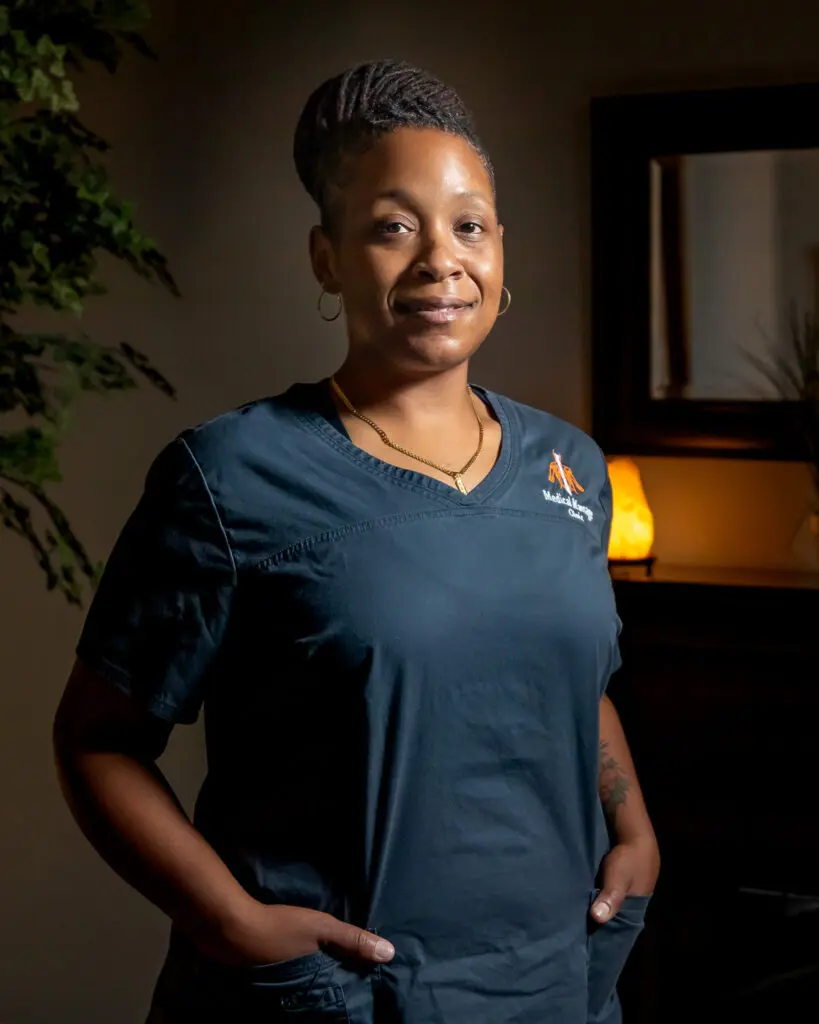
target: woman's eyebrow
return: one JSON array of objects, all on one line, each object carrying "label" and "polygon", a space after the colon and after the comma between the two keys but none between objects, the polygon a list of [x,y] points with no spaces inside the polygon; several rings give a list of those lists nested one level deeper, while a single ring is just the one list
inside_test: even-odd
[{"label": "woman's eyebrow", "polygon": [[395,200],[405,205],[412,205],[416,202],[414,198],[408,191],[401,189],[389,189],[378,194],[375,198],[376,200]]},{"label": "woman's eyebrow", "polygon": [[[375,197],[376,201],[381,200],[394,200],[407,205],[415,205],[418,201],[413,195],[404,189],[397,188],[386,190],[380,193]],[[486,204],[490,201],[480,192],[468,190],[458,190],[452,194],[455,199],[461,200],[465,199],[470,200],[476,200]]]}]

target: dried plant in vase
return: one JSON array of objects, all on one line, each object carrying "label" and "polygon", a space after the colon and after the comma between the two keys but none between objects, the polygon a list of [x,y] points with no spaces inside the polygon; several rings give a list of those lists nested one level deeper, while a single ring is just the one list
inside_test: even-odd
[{"label": "dried plant in vase", "polygon": [[794,306],[789,312],[787,343],[765,359],[750,353],[746,354],[751,363],[774,387],[782,400],[794,403],[795,417],[794,428],[802,437],[814,486],[813,507],[809,515],[810,528],[819,547],[819,326],[815,315],[808,312],[802,313]]}]

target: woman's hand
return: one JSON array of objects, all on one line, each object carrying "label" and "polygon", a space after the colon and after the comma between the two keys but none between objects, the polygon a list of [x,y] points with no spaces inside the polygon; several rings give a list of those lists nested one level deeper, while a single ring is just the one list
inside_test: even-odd
[{"label": "woman's hand", "polygon": [[602,869],[602,889],[591,909],[591,915],[597,923],[606,923],[619,911],[625,897],[629,895],[652,895],[659,874],[660,858],[656,840],[652,834],[647,836],[634,838],[619,843],[613,847],[603,862]]},{"label": "woman's hand", "polygon": [[194,938],[203,954],[229,966],[256,966],[290,960],[328,948],[338,957],[381,963],[391,960],[395,950],[388,941],[353,925],[341,921],[329,914],[301,907],[285,905],[265,905],[254,900],[246,903],[231,924],[220,927],[218,938],[203,939],[202,934]]}]

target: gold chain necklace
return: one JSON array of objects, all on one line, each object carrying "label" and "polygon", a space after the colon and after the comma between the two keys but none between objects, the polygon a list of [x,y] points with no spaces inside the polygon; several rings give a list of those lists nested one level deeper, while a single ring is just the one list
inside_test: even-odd
[{"label": "gold chain necklace", "polygon": [[469,397],[471,407],[475,415],[479,430],[479,439],[476,451],[460,470],[454,471],[442,466],[411,451],[392,441],[383,429],[371,419],[357,410],[348,399],[336,381],[335,377],[331,377],[330,382],[337,395],[349,412],[372,428],[379,436],[385,445],[402,454],[451,477],[459,491],[463,494],[468,493],[462,477],[474,464],[482,451],[484,439],[484,427],[474,403],[472,390],[468,384],[466,390]]}]

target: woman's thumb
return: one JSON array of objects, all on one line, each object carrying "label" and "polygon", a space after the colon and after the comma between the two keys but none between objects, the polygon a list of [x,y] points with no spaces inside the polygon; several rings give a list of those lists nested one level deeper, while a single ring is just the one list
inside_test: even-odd
[{"label": "woman's thumb", "polygon": [[353,958],[382,963],[390,961],[395,953],[394,947],[387,940],[354,925],[336,921],[331,933],[327,935],[326,941],[344,954]]}]

